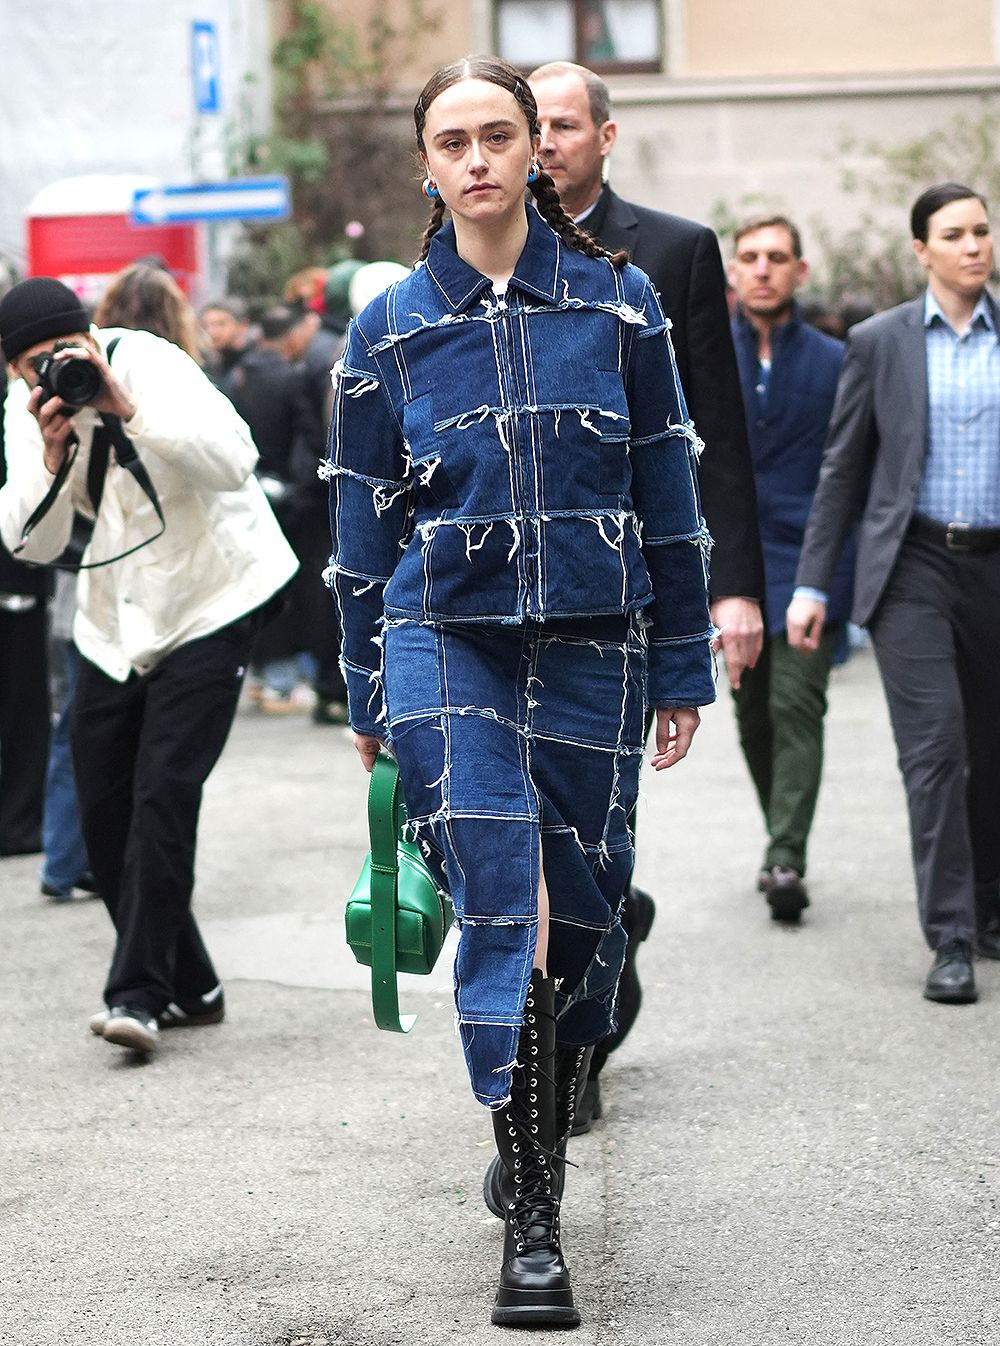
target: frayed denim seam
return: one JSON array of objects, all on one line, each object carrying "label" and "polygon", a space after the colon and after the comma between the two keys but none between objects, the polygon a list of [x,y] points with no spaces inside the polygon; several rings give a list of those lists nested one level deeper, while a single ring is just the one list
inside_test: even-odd
[{"label": "frayed denim seam", "polygon": [[682,425],[671,423],[653,435],[639,438],[629,437],[630,449],[641,449],[663,443],[668,440],[682,439],[686,441],[690,447],[690,452],[697,454],[699,451],[696,446],[704,447],[703,442],[698,435],[692,423],[689,421]]},{"label": "frayed denim seam", "polygon": [[[347,365],[342,357],[334,368],[332,383],[335,403],[339,396],[356,401],[362,397],[382,392],[382,398],[398,431],[402,436],[402,426],[395,412],[391,399],[381,380],[369,370],[357,370]],[[355,380],[353,386],[348,386],[351,379]],[[334,428],[331,424],[331,435]]]},{"label": "frayed denim seam", "polygon": [[[500,326],[505,320],[515,320],[537,314],[563,310],[578,310],[608,313],[628,325],[644,328],[643,336],[655,336],[669,330],[669,322],[650,326],[644,310],[637,310],[623,300],[617,303],[569,297],[568,281],[563,280],[565,299],[547,305],[512,303],[502,307],[483,299],[483,312],[447,313],[431,321],[418,312],[409,314],[416,324],[407,330],[388,333],[372,344],[365,338],[366,353],[373,358],[390,350],[418,334],[466,323],[484,323]],[[344,376],[351,374],[379,386],[378,382],[365,372],[352,370],[344,367]],[[387,312],[393,311],[389,302]],[[363,387],[360,391],[370,391]]]},{"label": "frayed denim seam", "polygon": [[349,569],[333,562],[323,572],[324,577],[329,576],[331,582],[338,575],[342,575],[351,580],[361,580],[375,584],[385,585],[390,577],[368,574]]},{"label": "frayed denim seam", "polygon": [[[450,428],[464,430],[483,421],[490,415],[507,419],[517,416],[551,413],[558,418],[569,412],[576,412],[580,417],[582,426],[600,437],[616,443],[628,442],[627,428],[629,424],[629,418],[616,412],[603,409],[598,402],[551,403],[547,404],[515,402],[510,406],[494,406],[485,405],[433,423],[434,432],[441,433]],[[619,435],[608,435],[590,423],[587,418],[595,414],[604,418],[624,423],[626,433]],[[682,427],[673,427],[673,434],[683,433]],[[644,442],[655,442],[664,435]]]},{"label": "frayed denim seam", "polygon": [[574,928],[580,928],[594,932],[601,932],[606,933],[612,929],[612,925],[590,921],[577,917],[572,920],[552,914],[549,919],[552,924],[558,924]]},{"label": "frayed denim seam", "polygon": [[714,638],[713,633],[715,629],[710,627],[708,631],[690,636],[668,637],[650,638],[650,648],[657,648],[667,646],[682,646],[688,644],[695,644],[707,641],[709,642]]},{"label": "frayed denim seam", "polygon": [[[482,615],[427,619],[422,611],[393,607],[385,620],[396,622],[409,622],[415,625],[451,628],[494,626],[505,628],[519,628],[525,625],[525,619],[515,614],[489,613]],[[559,612],[559,620],[612,616],[632,615],[653,603],[656,599],[652,593],[639,598],[623,615],[621,608],[616,606]]]},{"label": "frayed denim seam", "polygon": [[705,537],[704,530],[700,529],[680,534],[648,536],[643,537],[643,547],[667,546],[682,542],[689,542],[700,546]]},{"label": "frayed denim seam", "polygon": [[466,916],[461,917],[460,925],[475,928],[495,928],[522,927],[527,930],[533,929],[537,931],[537,916],[531,917],[525,917],[501,915],[493,916]]}]

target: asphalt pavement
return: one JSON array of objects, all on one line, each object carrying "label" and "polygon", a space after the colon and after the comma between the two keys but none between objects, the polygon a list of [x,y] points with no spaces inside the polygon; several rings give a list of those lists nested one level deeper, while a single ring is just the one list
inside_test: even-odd
[{"label": "asphalt pavement", "polygon": [[[228,1016],[221,1026],[168,1032],[149,1061],[89,1035],[112,945],[109,921],[99,904],[48,905],[39,897],[36,857],[0,861],[3,984],[0,988],[0,1346],[422,1346],[541,1341],[550,1333],[493,1328],[489,1322],[502,1228],[481,1203],[481,1178],[491,1153],[489,1117],[472,1099],[454,1030],[446,961],[428,978],[403,978],[402,1001],[420,1017],[409,1037],[378,1032],[371,1021],[366,977],[343,944],[343,907],[365,853],[365,779],[343,730],[243,713],[208,788],[202,816],[196,910],[226,983]],[[980,1003],[953,1008],[921,999],[930,958],[917,928],[901,785],[872,656],[861,651],[832,680],[825,779],[810,850],[810,906],[799,929],[776,927],[754,886],[764,835],[725,696],[707,713],[687,762],[646,779],[640,814],[638,880],[656,896],[658,917],[639,961],[645,1004],[632,1036],[604,1071],[604,1118],[572,1145],[562,1230],[584,1324],[571,1337],[580,1346],[991,1346],[1000,1340],[999,964],[979,963]]]}]

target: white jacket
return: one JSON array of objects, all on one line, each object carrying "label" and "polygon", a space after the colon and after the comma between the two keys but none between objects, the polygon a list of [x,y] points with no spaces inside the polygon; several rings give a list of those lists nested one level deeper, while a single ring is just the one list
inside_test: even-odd
[{"label": "white jacket", "polygon": [[[139,409],[124,426],[156,489],[167,525],[163,536],[109,566],[81,571],[73,636],[82,653],[111,677],[123,682],[132,670],[144,674],[176,646],[211,633],[261,605],[290,579],[298,564],[253,473],[258,456],[246,424],[190,357],[167,341],[147,333],[121,329],[91,330],[105,352],[113,337],[120,338],[111,362],[116,376],[133,395]],[[73,419],[80,443],[73,467],[51,507],[20,548],[23,526],[44,498],[54,478],[44,466],[41,430],[27,409],[29,389],[18,379],[8,391],[5,422],[7,480],[0,492],[0,533],[9,550],[23,560],[44,563],[58,557],[70,539],[74,510],[94,518],[86,486],[92,433],[100,418],[90,407],[82,408]],[[116,556],[159,532],[160,524],[151,502],[130,473],[118,465],[112,451],[99,512],[84,564]]]}]

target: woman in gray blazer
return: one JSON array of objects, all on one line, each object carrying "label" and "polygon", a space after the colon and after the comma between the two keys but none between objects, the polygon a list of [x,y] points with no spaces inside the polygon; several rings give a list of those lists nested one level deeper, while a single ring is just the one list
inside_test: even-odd
[{"label": "woman in gray blazer", "polygon": [[845,533],[861,515],[853,620],[869,627],[886,693],[906,789],[921,924],[935,958],[923,994],[935,1002],[964,1003],[976,1000],[972,953],[1000,959],[1000,716],[1000,393],[1000,310],[985,288],[992,270],[993,243],[985,200],[966,185],[945,182],[921,194],[910,213],[915,253],[929,274],[926,295],[858,324],[849,335],[819,485],[812,508],[787,623],[790,641],[805,650],[816,648],[832,573]]}]

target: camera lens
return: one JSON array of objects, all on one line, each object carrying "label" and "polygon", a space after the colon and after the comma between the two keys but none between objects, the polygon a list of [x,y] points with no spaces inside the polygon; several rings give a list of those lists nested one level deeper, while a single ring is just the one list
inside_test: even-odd
[{"label": "camera lens", "polygon": [[84,406],[94,401],[100,394],[103,387],[103,381],[98,370],[89,360],[79,357],[69,357],[64,360],[54,361],[50,371],[50,381],[54,392],[65,404],[73,406]]}]

